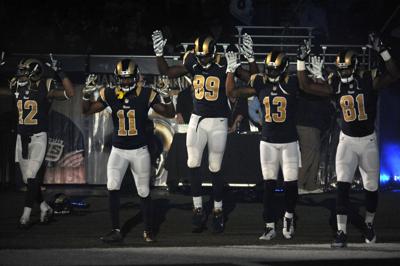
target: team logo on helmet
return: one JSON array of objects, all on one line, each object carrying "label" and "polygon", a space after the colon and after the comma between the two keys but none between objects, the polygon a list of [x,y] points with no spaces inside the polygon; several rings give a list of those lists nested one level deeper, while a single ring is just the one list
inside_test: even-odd
[{"label": "team logo on helmet", "polygon": [[268,78],[271,82],[275,82],[279,81],[281,77],[286,74],[286,71],[289,65],[289,61],[288,58],[284,52],[277,51],[273,51],[269,53],[267,53],[265,60],[265,72]]},{"label": "team logo on helmet", "polygon": [[139,70],[138,66],[133,60],[129,59],[123,59],[117,63],[114,73],[118,84],[123,91],[126,92],[133,90],[136,86],[138,81],[139,81]]}]

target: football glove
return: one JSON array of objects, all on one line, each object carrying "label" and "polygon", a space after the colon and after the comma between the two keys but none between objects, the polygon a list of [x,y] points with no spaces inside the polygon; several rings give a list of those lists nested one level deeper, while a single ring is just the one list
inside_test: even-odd
[{"label": "football glove", "polygon": [[227,66],[226,73],[235,73],[236,69],[241,65],[239,64],[241,63],[237,62],[237,54],[235,52],[231,51],[229,53],[228,51],[225,55],[227,62]]},{"label": "football glove", "polygon": [[311,52],[311,45],[310,41],[306,40],[304,40],[303,43],[298,46],[297,53],[297,59],[301,61],[305,61],[305,60],[309,55]]},{"label": "football glove", "polygon": [[152,36],[153,44],[153,48],[156,56],[161,56],[163,55],[163,51],[165,44],[166,46],[167,39],[164,39],[161,31],[157,30],[153,32]]},{"label": "football glove", "polygon": [[242,46],[240,50],[243,55],[250,63],[255,61],[254,60],[253,42],[251,36],[246,33],[243,35],[242,42]]},{"label": "football glove", "polygon": [[313,56],[312,55],[310,64],[307,66],[307,70],[311,73],[314,78],[319,79],[325,80],[323,77],[322,73],[322,69],[324,64],[324,60],[319,56]]}]

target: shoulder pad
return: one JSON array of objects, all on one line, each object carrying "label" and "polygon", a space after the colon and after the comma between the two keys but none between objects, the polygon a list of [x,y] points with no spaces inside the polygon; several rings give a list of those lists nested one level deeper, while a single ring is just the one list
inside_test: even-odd
[{"label": "shoulder pad", "polygon": [[330,73],[328,76],[327,80],[328,82],[328,84],[332,84],[334,76],[334,73]]},{"label": "shoulder pad", "polygon": [[[56,84],[55,83],[54,79],[49,78],[47,79],[46,80],[46,89],[48,93],[52,88],[52,85]],[[39,85],[39,83],[36,84]],[[39,80],[38,82],[40,82]]]},{"label": "shoulder pad", "polygon": [[105,102],[107,102],[106,99],[105,92],[105,88],[104,87],[100,89],[99,94],[100,98]]},{"label": "shoulder pad", "polygon": [[10,80],[9,81],[9,88],[12,89],[15,85],[16,87],[17,82],[17,78],[15,77],[14,77]]},{"label": "shoulder pad", "polygon": [[290,77],[287,73],[284,79],[283,78],[284,84],[288,84]]},{"label": "shoulder pad", "polygon": [[262,78],[264,83],[265,83],[265,78],[262,74],[258,73],[259,74],[252,74],[249,81],[250,86],[253,87],[255,79],[258,77]]},{"label": "shoulder pad", "polygon": [[216,64],[220,64],[221,62],[221,55],[219,54],[218,53],[215,57],[215,62]]},{"label": "shoulder pad", "polygon": [[150,106],[152,102],[153,102],[157,95],[157,92],[155,90],[151,89],[149,90],[151,90],[149,96],[148,102],[148,106]]},{"label": "shoulder pad", "polygon": [[186,60],[189,59],[191,54],[193,55],[193,51],[191,50],[189,51],[188,51],[184,54],[183,58],[182,62],[183,60],[183,64],[185,64]]}]

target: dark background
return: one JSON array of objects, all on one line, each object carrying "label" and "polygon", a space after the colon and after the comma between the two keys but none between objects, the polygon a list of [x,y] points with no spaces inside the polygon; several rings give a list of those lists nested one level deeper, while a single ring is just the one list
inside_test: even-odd
[{"label": "dark background", "polygon": [[[120,54],[153,54],[151,36],[152,30],[161,29],[168,40],[166,54],[175,54],[182,50],[179,46],[179,42],[191,42],[201,34],[212,33],[219,42],[230,42],[235,31],[233,25],[302,26],[316,26],[322,42],[344,44],[365,44],[367,40],[366,36],[370,30],[380,31],[399,3],[395,1],[371,0],[321,1],[301,0],[165,0],[109,1],[105,0],[89,1],[31,1],[15,0],[0,2],[1,49],[11,53],[37,53]],[[395,47],[400,46],[398,39],[393,38],[393,30],[400,25],[399,13],[384,30],[383,37]],[[241,17],[236,14],[245,14]]]}]

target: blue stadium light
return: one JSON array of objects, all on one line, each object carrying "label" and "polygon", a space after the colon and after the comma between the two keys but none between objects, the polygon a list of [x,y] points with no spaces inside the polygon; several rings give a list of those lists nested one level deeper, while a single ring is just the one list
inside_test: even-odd
[{"label": "blue stadium light", "polygon": [[384,185],[388,183],[390,179],[390,176],[387,174],[381,174],[380,177],[380,184]]},{"label": "blue stadium light", "polygon": [[381,171],[380,180],[380,185],[386,185],[390,183],[391,185],[400,186],[400,143],[386,143],[382,145],[381,154],[381,166],[380,173]]}]

